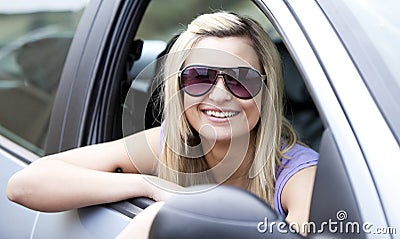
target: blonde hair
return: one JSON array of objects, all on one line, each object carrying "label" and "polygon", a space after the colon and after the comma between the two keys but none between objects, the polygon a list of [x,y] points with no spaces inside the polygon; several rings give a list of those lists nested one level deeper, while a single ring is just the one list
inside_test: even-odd
[{"label": "blonde hair", "polygon": [[279,54],[274,44],[260,25],[250,18],[240,16],[234,13],[222,12],[216,12],[199,16],[189,24],[187,30],[182,33],[172,47],[165,63],[164,74],[164,113],[163,142],[160,157],[160,163],[157,172],[160,177],[184,186],[210,183],[214,183],[213,177],[209,172],[209,167],[203,155],[194,159],[185,156],[187,152],[199,142],[198,135],[191,127],[187,120],[182,114],[184,110],[183,102],[179,94],[178,72],[182,66],[189,51],[201,39],[208,36],[219,37],[246,37],[250,39],[257,54],[262,69],[267,76],[265,81],[269,94],[264,94],[260,112],[260,119],[255,129],[254,143],[250,143],[254,153],[253,165],[249,171],[249,181],[248,190],[273,206],[273,201],[275,186],[275,174],[283,154],[293,146],[297,141],[295,132],[283,115],[283,89],[282,68]]}]

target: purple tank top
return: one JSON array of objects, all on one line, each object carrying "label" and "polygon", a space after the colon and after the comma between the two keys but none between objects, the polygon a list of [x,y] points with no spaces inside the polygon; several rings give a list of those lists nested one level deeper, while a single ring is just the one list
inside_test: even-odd
[{"label": "purple tank top", "polygon": [[281,199],[281,195],[284,187],[288,180],[296,173],[305,168],[316,165],[318,161],[319,154],[310,148],[305,147],[298,144],[296,144],[285,154],[286,158],[281,159],[282,165],[277,169],[276,178],[274,198],[274,207],[277,212],[286,218],[286,214],[282,208]]}]

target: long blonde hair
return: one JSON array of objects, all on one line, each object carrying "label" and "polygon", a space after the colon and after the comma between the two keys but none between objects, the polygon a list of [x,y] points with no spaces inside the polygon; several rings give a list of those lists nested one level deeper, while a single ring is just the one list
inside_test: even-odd
[{"label": "long blonde hair", "polygon": [[188,51],[201,39],[208,36],[219,37],[246,37],[250,39],[257,54],[262,69],[267,76],[265,83],[269,93],[263,98],[260,113],[260,120],[255,128],[256,132],[252,145],[254,154],[253,165],[249,171],[249,181],[248,190],[273,206],[273,199],[275,187],[275,176],[276,170],[284,153],[292,147],[297,141],[295,132],[283,115],[283,89],[282,68],[279,54],[274,44],[259,24],[249,18],[226,12],[217,12],[199,16],[189,24],[187,30],[182,33],[173,45],[165,62],[164,75],[165,79],[163,96],[164,102],[164,109],[163,113],[164,119],[162,147],[160,157],[160,163],[157,170],[158,176],[184,186],[200,184],[215,183],[209,172],[209,168],[204,156],[200,156],[194,159],[184,156],[190,149],[199,143],[198,134],[191,127],[187,120],[183,115],[184,109],[183,103],[179,93],[178,73],[183,64]]}]

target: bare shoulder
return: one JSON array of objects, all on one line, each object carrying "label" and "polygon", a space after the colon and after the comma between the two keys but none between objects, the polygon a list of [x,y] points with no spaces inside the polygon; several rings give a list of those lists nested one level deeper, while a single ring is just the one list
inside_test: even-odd
[{"label": "bare shoulder", "polygon": [[313,184],[317,167],[317,166],[314,165],[300,170],[294,174],[293,175],[287,182],[284,188],[284,191],[291,190],[289,191],[297,192],[297,190],[303,191],[302,188],[306,186],[313,186]]}]

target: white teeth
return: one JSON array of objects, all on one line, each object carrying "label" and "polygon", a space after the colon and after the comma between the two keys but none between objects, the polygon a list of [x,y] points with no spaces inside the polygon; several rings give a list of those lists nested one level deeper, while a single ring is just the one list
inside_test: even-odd
[{"label": "white teeth", "polygon": [[238,113],[236,112],[223,112],[208,110],[205,111],[205,112],[207,115],[219,118],[226,118],[235,116]]}]

